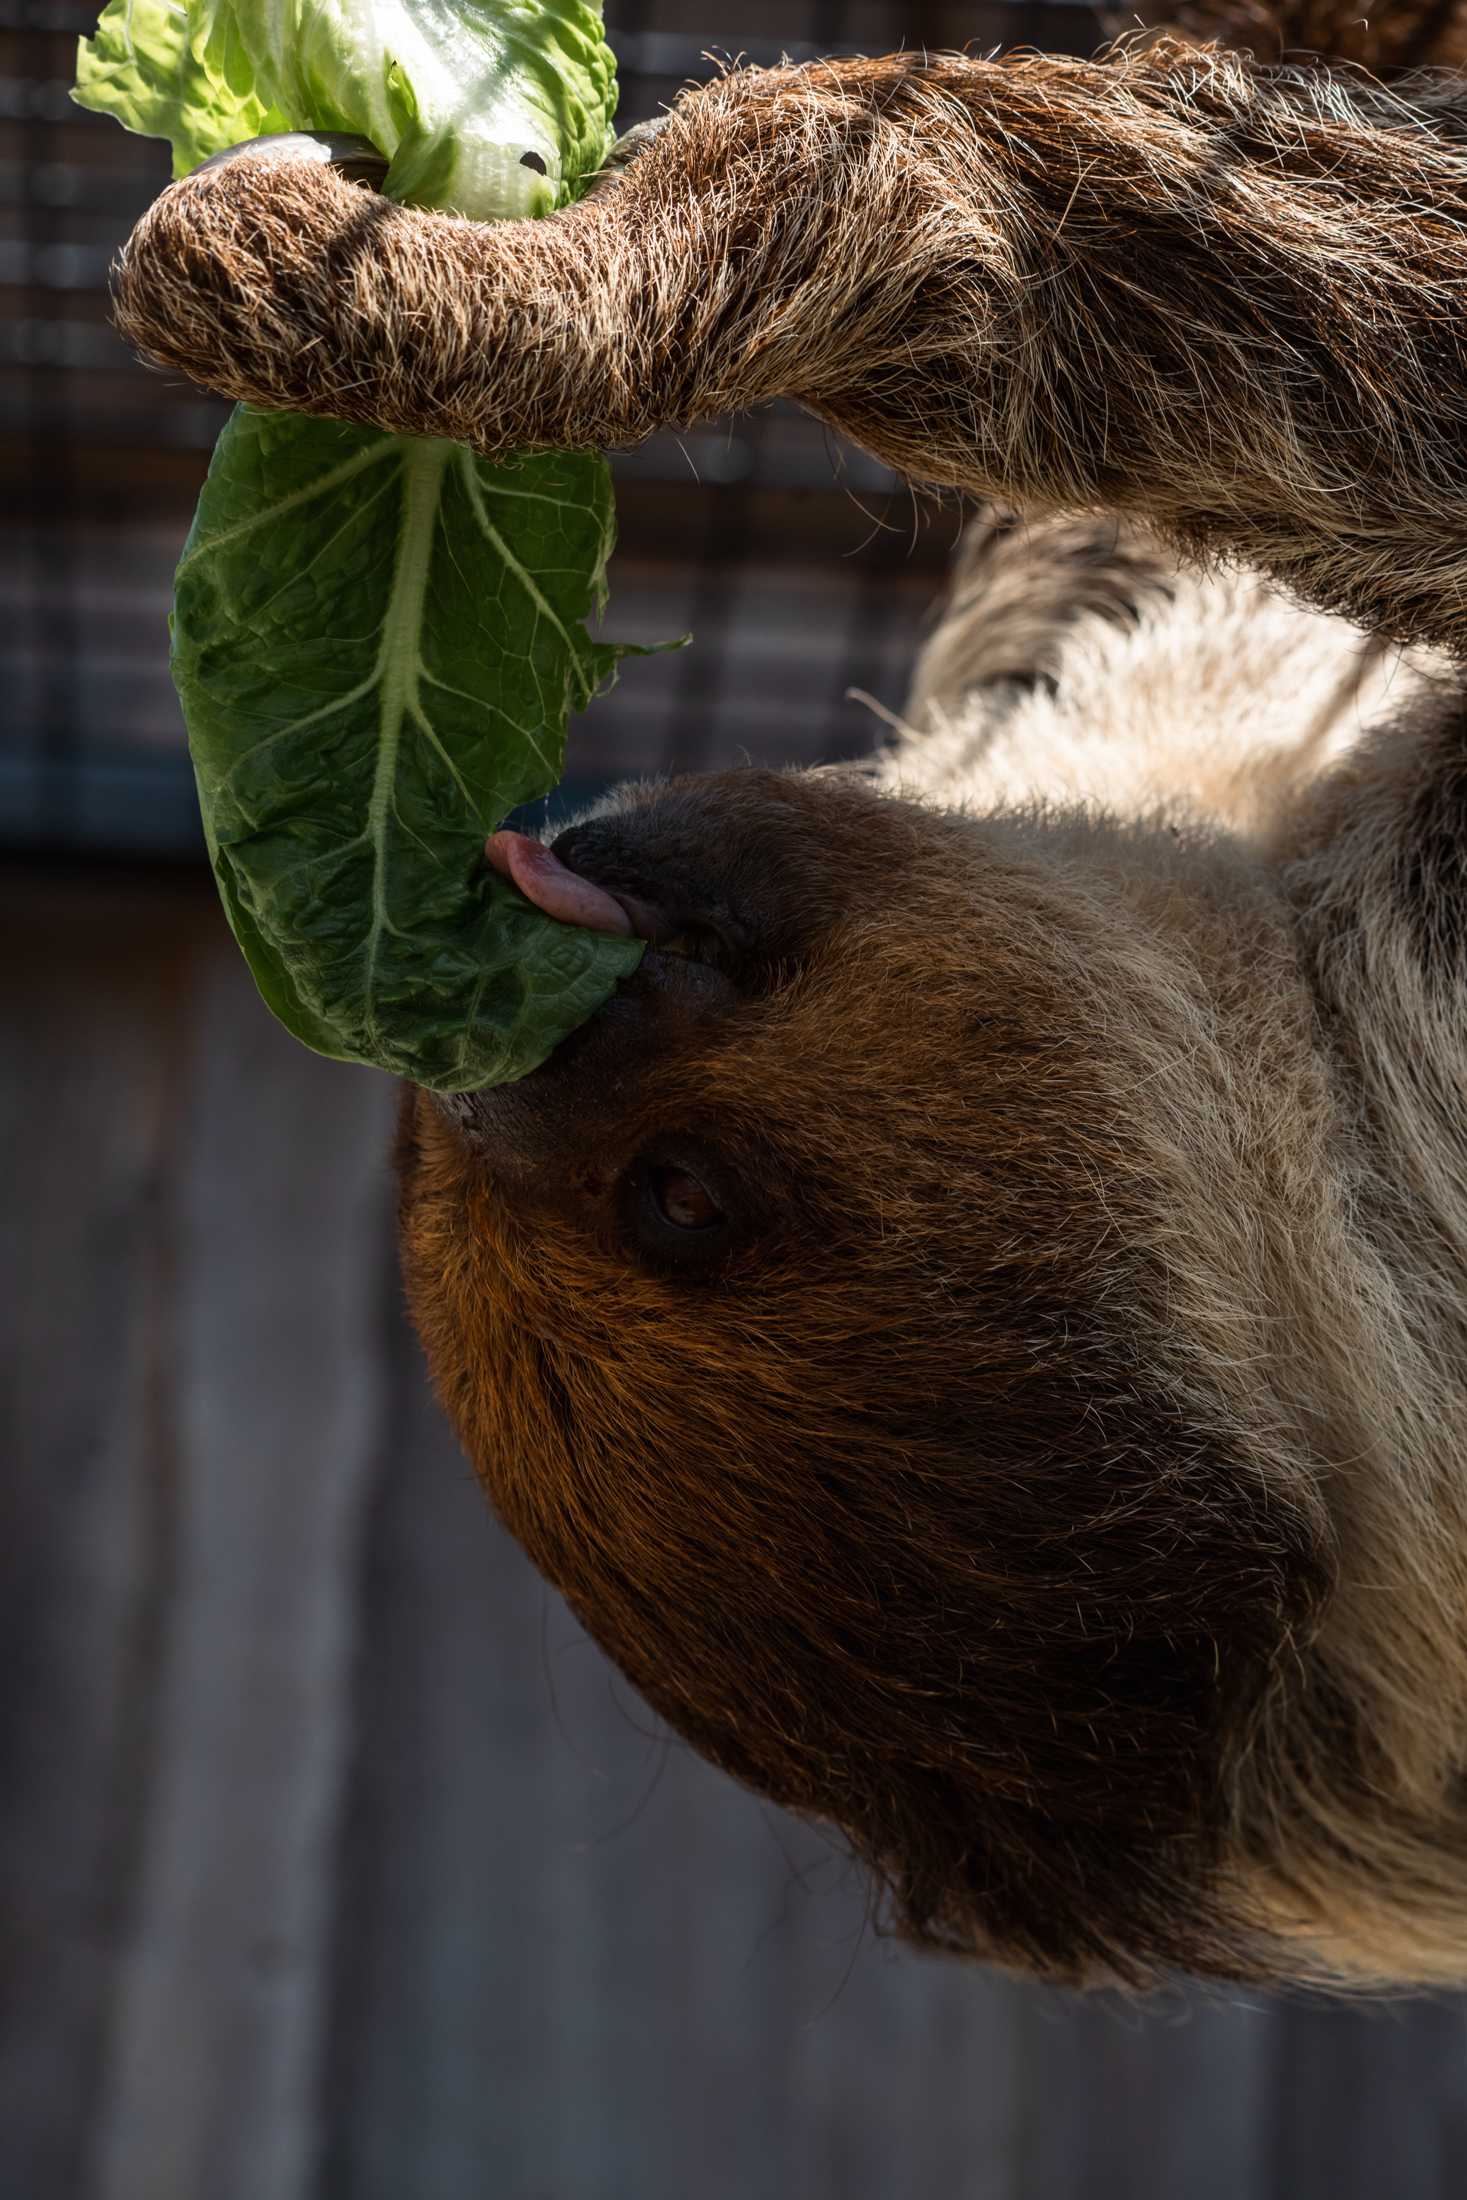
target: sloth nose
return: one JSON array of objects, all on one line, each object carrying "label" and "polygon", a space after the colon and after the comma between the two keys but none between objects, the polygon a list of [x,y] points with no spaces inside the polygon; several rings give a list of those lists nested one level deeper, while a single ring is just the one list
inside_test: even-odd
[{"label": "sloth nose", "polygon": [[597,891],[610,898],[626,918],[630,932],[654,949],[709,963],[729,975],[744,964],[753,943],[746,925],[735,918],[715,884],[717,857],[715,834],[693,845],[663,846],[654,834],[639,833],[639,813],[630,817],[570,826],[558,835],[546,853],[579,879],[598,881]]}]

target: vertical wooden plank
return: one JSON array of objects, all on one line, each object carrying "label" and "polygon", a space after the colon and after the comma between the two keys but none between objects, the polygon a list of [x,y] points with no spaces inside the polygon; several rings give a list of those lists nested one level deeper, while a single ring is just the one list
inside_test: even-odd
[{"label": "vertical wooden plank", "polygon": [[[894,2191],[923,2200],[970,2193],[984,2200],[1009,2200],[1016,2192],[1018,2095],[1011,1985],[981,1970],[924,1957],[862,1929],[846,1981],[828,2008],[803,2033],[797,2078],[807,2107],[802,2181],[791,2187],[826,2200],[877,2200]],[[865,1894],[856,1881],[839,1898],[853,1927],[859,1929]]]},{"label": "vertical wooden plank", "polygon": [[821,1846],[706,1766],[664,1730],[558,1606],[552,1623],[559,1642],[558,1718],[570,1746],[559,1755],[560,1793],[545,1800],[562,1825],[586,1822],[584,1838],[562,1844],[561,1881],[579,1880],[585,1923],[580,1941],[560,1944],[558,1998],[579,2010],[579,2041],[557,2045],[567,2079],[579,2065],[588,2072],[578,2126],[547,2165],[549,2187],[599,2197],[630,2190],[668,2197],[693,2188],[721,2200],[767,2187],[796,2190],[790,2167],[804,2115],[791,2043],[793,2033],[837,1990],[844,1968],[844,1949],[825,1951],[829,1980],[809,1976],[802,1904],[790,1873]]},{"label": "vertical wooden plank", "polygon": [[952,2200],[958,2168],[988,2200],[1007,2200],[1013,2092],[1007,1992],[973,1972],[909,1961],[865,1935],[865,1886],[816,1833],[785,1820],[671,1743],[493,1523],[423,1390],[409,1345],[368,1546],[358,1739],[341,1884],[325,2194],[332,2200],[454,2200],[479,2188],[565,2200],[747,2200],[750,2193],[840,2194],[840,2200]]},{"label": "vertical wooden plank", "polygon": [[487,2182],[503,2193],[534,2192],[528,2170],[540,2132],[558,2111],[541,2045],[550,2020],[542,1946],[548,1922],[535,1908],[539,1854],[551,1833],[519,1804],[547,1739],[529,1669],[538,1676],[541,1586],[526,1566],[498,1564],[501,1542],[470,1473],[426,1393],[412,1343],[399,1327],[391,1353],[387,1438],[364,1551],[355,1753],[340,1851],[323,2191],[353,2200],[446,2200]]},{"label": "vertical wooden plank", "polygon": [[175,1156],[179,1205],[175,1330],[179,1474],[176,1578],[167,1631],[156,1759],[136,1902],[122,1969],[98,2139],[98,2190],[105,2200],[295,2200],[309,2192],[316,2144],[321,1957],[341,1764],[360,1510],[377,1439],[376,1321],[388,1244],[385,1151],[391,1102],[384,1080],[312,1058],[268,1019],[231,945],[220,943],[199,1005],[188,1132]]},{"label": "vertical wooden plank", "polygon": [[1272,2077],[1272,2184],[1276,2200],[1449,2200],[1458,2200],[1467,2187],[1467,2006],[1460,1996],[1354,2005],[1310,2001],[1279,2006]]},{"label": "vertical wooden plank", "polygon": [[5,1438],[0,1494],[0,2114],[6,2189],[32,2196],[80,2191],[98,2088],[118,1918],[127,1904],[140,1798],[147,1778],[158,1620],[169,1577],[173,1450],[167,1389],[170,1228],[164,1176],[182,1102],[181,1043],[190,1000],[191,940],[209,919],[210,898],[185,885],[139,887],[21,869],[0,880],[0,1139],[1,1423]]},{"label": "vertical wooden plank", "polygon": [[1266,2005],[1184,1989],[1131,2004],[1116,1996],[1065,1996],[1034,1988],[1020,2005],[1024,2100],[1020,2192],[1063,2200],[1237,2200],[1266,2188],[1271,2017]]}]

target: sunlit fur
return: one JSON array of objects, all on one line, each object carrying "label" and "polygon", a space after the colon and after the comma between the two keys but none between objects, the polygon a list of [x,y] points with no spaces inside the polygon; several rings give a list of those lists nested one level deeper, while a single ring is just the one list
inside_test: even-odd
[{"label": "sunlit fur", "polygon": [[[739,773],[624,792],[581,829],[588,874],[624,863],[735,877],[753,948],[717,1012],[670,1023],[634,988],[523,1087],[530,1162],[494,1110],[406,1096],[400,1142],[403,1269],[435,1383],[504,1520],[673,1727],[742,1780],[843,1830],[913,1939],[1071,1979],[1142,1984],[1169,1970],[1361,1984],[1467,1978],[1467,739],[1454,665],[1467,635],[1467,86],[1451,75],[1380,84],[1165,42],[1094,64],[934,56],[740,74],[689,94],[619,183],[555,222],[495,229],[383,207],[320,170],[242,164],[166,194],[128,248],[121,311],[153,355],[231,393],[478,443],[628,441],[659,425],[789,393],[916,477],[1007,497],[1038,516],[980,522],[890,748],[850,775]],[[628,1230],[621,1185],[649,1141],[695,1138],[718,1158],[741,1220],[728,1260],[706,1273],[669,1271]],[[1451,57],[1457,10],[1420,7],[1380,63]],[[1178,550],[1243,560],[1315,610],[1233,570],[1180,571]]]}]

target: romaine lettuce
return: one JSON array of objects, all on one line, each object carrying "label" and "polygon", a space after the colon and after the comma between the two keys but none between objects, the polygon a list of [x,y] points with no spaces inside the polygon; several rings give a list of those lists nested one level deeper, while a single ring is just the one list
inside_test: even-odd
[{"label": "romaine lettuce", "polygon": [[[566,719],[610,679],[620,650],[590,640],[582,622],[600,607],[614,527],[609,470],[601,458],[543,453],[495,467],[457,446],[238,408],[221,436],[176,579],[172,650],[211,857],[228,917],[268,1005],[303,1042],[337,1058],[373,1063],[445,1092],[526,1075],[636,967],[643,943],[565,926],[535,910],[484,866],[482,844],[510,807],[553,788],[562,773]],[[172,142],[178,170],[249,136],[291,127],[362,134],[393,158],[388,182],[401,196],[483,218],[551,211],[601,162],[609,140],[615,73],[597,7],[572,0],[239,0],[113,0],[79,58],[77,100]]]},{"label": "romaine lettuce", "polygon": [[226,910],[267,1003],[295,1034],[319,1050],[457,1092],[523,1075],[595,1008],[640,959],[642,942],[579,930],[539,915],[483,863],[484,834],[513,807],[561,778],[567,713],[583,707],[615,667],[617,649],[590,641],[580,622],[599,605],[614,516],[605,462],[570,453],[493,466],[459,446],[239,407],[221,436],[176,577],[173,671],[186,716],[210,851]]}]

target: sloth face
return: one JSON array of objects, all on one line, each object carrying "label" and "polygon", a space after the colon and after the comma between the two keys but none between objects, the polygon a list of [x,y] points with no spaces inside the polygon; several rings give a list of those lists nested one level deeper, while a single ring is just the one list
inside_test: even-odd
[{"label": "sloth face", "polygon": [[849,778],[745,772],[643,788],[558,839],[562,863],[633,908],[656,945],[606,1008],[523,1083],[454,1101],[407,1095],[400,1140],[402,1250],[410,1300],[439,1393],[502,1518],[613,1659],[691,1745],[766,1796],[838,1827],[882,1879],[908,1936],[1067,1978],[1142,1979],[1171,1963],[1236,1975],[1251,1965],[1236,1905],[1240,1768],[1261,1743],[1285,1651],[1306,1636],[1329,1581],[1327,1530],[1315,1497],[1264,1465],[1188,1322],[1187,1240],[1209,1236],[1234,1127],[1216,1120],[1231,1079],[1197,1069],[1205,912],[1178,920],[1172,889],[1133,891],[1121,849],[1039,860],[1026,833],[898,801]]}]

